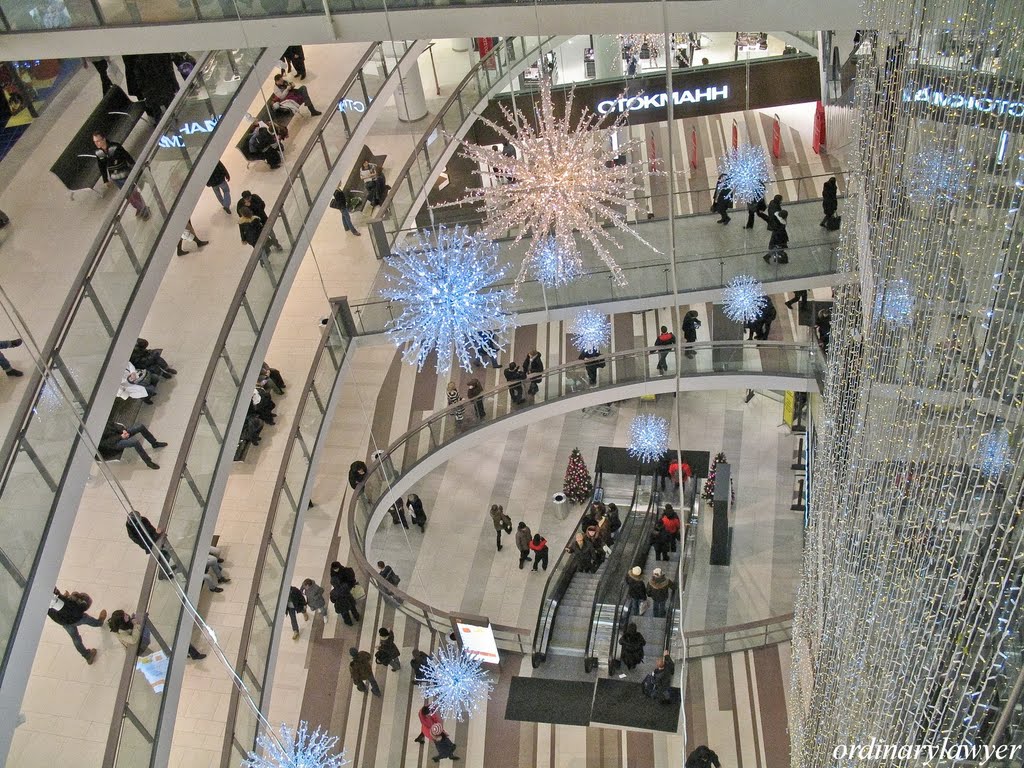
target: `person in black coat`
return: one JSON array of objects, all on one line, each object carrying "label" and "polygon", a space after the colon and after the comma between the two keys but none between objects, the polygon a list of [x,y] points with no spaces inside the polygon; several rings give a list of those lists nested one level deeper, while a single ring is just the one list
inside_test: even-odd
[{"label": "person in black coat", "polygon": [[669,561],[669,553],[673,544],[673,537],[659,522],[652,533],[650,542],[655,551],[656,557],[656,561]]},{"label": "person in black coat", "polygon": [[333,561],[330,567],[330,579],[332,587],[337,584],[347,584],[352,588],[358,583],[354,569],[343,565],[338,561]]},{"label": "person in black coat", "polygon": [[413,524],[421,528],[421,532],[425,531],[425,524],[427,520],[423,504],[417,494],[410,494],[406,500],[406,506],[411,512],[411,517]]},{"label": "person in black coat", "polygon": [[227,169],[219,160],[206,185],[209,188],[213,189],[215,196],[222,207],[227,213],[231,213],[231,197],[230,188],[228,184],[230,180],[230,175]]},{"label": "person in black coat", "polygon": [[757,212],[757,215],[765,221],[767,226],[768,231],[773,231],[780,223],[778,215],[782,210],[782,195],[776,194],[768,205],[766,213]]},{"label": "person in black coat", "polygon": [[287,66],[285,72],[289,69],[294,69],[296,76],[303,81],[306,77],[305,57],[302,45],[293,45],[286,48],[282,58],[283,63]]},{"label": "person in black coat", "polygon": [[357,236],[361,236],[361,234],[355,227],[351,218],[349,198],[343,189],[339,188],[334,191],[330,207],[340,211],[343,223],[343,229]]},{"label": "person in black coat", "polygon": [[765,211],[767,206],[763,196],[757,200],[747,204],[748,218],[745,227],[747,229],[752,229],[754,226],[755,215],[759,215]]},{"label": "person in black coat", "polygon": [[823,184],[822,193],[822,204],[824,216],[819,226],[825,227],[828,223],[835,215],[838,209],[837,188],[836,177],[831,177]]},{"label": "person in black coat", "polygon": [[539,389],[539,384],[544,368],[541,356],[538,351],[534,350],[529,352],[524,361],[522,368],[529,378],[529,386],[527,392],[528,395],[533,395],[537,393]]},{"label": "person in black coat", "polygon": [[301,612],[308,622],[308,617],[307,604],[304,596],[298,587],[292,586],[291,585],[286,605],[286,613],[290,621],[293,632],[293,639],[298,639],[300,635],[299,626],[297,620],[297,613]]},{"label": "person in black coat", "polygon": [[361,620],[356,601],[351,592],[353,584],[339,579],[336,583],[332,575],[332,588],[329,597],[337,614],[341,616],[347,626],[353,626],[353,619],[357,621]]},{"label": "person in black coat", "polygon": [[368,468],[364,461],[355,461],[350,466],[348,477],[348,481],[351,488],[355,489],[359,484],[365,480],[368,472]]},{"label": "person in black coat", "polygon": [[719,759],[715,752],[705,745],[700,745],[690,753],[686,759],[684,768],[722,768]]},{"label": "person in black coat", "polygon": [[727,182],[724,174],[720,174],[717,181],[713,199],[712,211],[717,213],[721,216],[717,223],[728,224],[731,220],[728,214],[728,210],[733,207],[732,196],[732,191]]},{"label": "person in black coat", "polygon": [[782,209],[777,215],[778,224],[772,229],[769,244],[769,251],[762,257],[766,263],[778,263],[783,264],[788,263],[788,255],[786,251],[789,241],[786,223],[788,216],[788,212]]},{"label": "person in black coat", "polygon": [[579,352],[578,359],[586,361],[585,368],[587,373],[590,386],[593,387],[597,386],[599,369],[605,367],[602,353],[598,350],[587,350]]},{"label": "person in black coat", "polygon": [[168,53],[152,53],[124,55],[126,90],[145,104],[145,112],[157,121],[173,100],[179,85],[172,55]]},{"label": "person in black coat", "polygon": [[755,338],[759,340],[767,340],[769,335],[772,324],[777,317],[777,310],[769,297],[759,315]]},{"label": "person in black coat", "polygon": [[[702,324],[699,318],[697,310],[689,310],[684,316],[682,323],[682,329],[684,340],[689,344],[694,344],[697,340],[697,330]],[[693,349],[689,348],[684,353],[686,357],[691,358],[696,357],[696,353]]]},{"label": "person in black coat", "polygon": [[247,143],[248,152],[253,159],[266,161],[272,170],[279,168],[282,162],[282,154],[278,145],[279,137],[264,123],[260,122],[255,125],[249,135]]},{"label": "person in black coat", "polygon": [[638,631],[636,625],[631,622],[627,626],[620,640],[621,651],[620,656],[621,660],[628,670],[632,670],[638,665],[643,662],[644,654],[645,639],[642,634]]},{"label": "person in black coat", "polygon": [[521,369],[515,361],[511,361],[504,372],[505,379],[510,384],[509,391],[512,403],[517,405],[524,402],[523,385],[520,383],[526,379],[526,373]]},{"label": "person in black coat", "polygon": [[385,627],[381,627],[378,631],[379,641],[375,659],[378,664],[387,665],[394,671],[400,671],[400,651],[395,641],[395,636],[393,632]]}]

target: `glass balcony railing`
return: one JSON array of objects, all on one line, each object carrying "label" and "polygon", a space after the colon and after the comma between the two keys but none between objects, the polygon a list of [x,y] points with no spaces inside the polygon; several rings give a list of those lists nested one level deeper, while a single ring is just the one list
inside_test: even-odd
[{"label": "glass balcony railing", "polygon": [[[141,670],[126,665],[106,762],[118,766],[146,766],[169,745],[175,713],[163,707],[169,692],[179,687],[194,618],[180,600],[179,588],[191,595],[198,594],[205,566],[205,554],[252,390],[274,325],[317,223],[342,172],[352,168],[361,145],[360,124],[370,125],[387,103],[385,96],[397,86],[397,71],[413,63],[426,44],[392,42],[372,45],[337,92],[291,171],[249,259],[221,329],[194,408],[187,425],[161,517],[167,555],[177,567],[178,583],[155,579],[155,560],[149,568],[137,611],[145,615],[156,645],[170,658],[164,691],[155,695]],[[369,105],[365,112],[337,109],[348,98]]]},{"label": "glass balcony railing", "polygon": [[[253,695],[261,711],[266,712],[275,656],[275,645],[282,636],[279,629],[289,588],[289,563],[294,562],[302,520],[316,480],[317,458],[323,445],[334,408],[342,366],[351,343],[350,330],[344,325],[348,314],[344,299],[332,300],[332,320],[325,329],[301,392],[296,414],[286,444],[257,558],[253,583],[242,628],[236,673]],[[237,765],[254,749],[259,723],[237,688],[233,688],[229,703],[223,758],[224,764]]]},{"label": "glass balcony railing", "polygon": [[[152,280],[151,264],[170,217],[191,181],[195,165],[206,150],[212,134],[202,134],[171,151],[160,144],[165,135],[176,135],[174,128],[186,121],[218,120],[235,102],[235,98],[257,70],[263,50],[210,53],[196,66],[145,145],[104,224],[43,347],[34,351],[43,368],[34,371],[2,449],[2,477],[0,481],[0,527],[5,532],[0,549],[0,649],[5,673],[28,587],[34,578],[37,561],[62,494],[82,493],[85,477],[77,490],[65,485],[66,475],[78,452],[83,424],[96,409],[102,409],[104,420],[111,401],[99,399],[102,374],[110,365],[114,342],[120,335],[143,280]],[[127,198],[139,191],[152,213],[148,221],[137,217]]]},{"label": "glass balcony railing", "polygon": [[[385,507],[406,490],[400,481],[415,467],[454,441],[496,422],[557,401],[588,395],[587,404],[617,399],[616,390],[625,385],[672,381],[672,376],[659,376],[652,363],[655,346],[607,354],[602,358],[550,368],[541,374],[538,392],[527,405],[514,405],[507,385],[484,393],[480,398],[486,417],[485,421],[457,420],[454,411],[469,408],[466,402],[436,412],[392,443],[378,462],[371,466],[364,484],[358,488],[349,505],[348,528],[352,556],[360,569],[396,610],[436,632],[447,634],[453,628],[450,612],[423,603],[382,579],[368,560],[366,549]],[[814,378],[823,363],[817,347],[789,343],[728,341],[683,345],[685,352],[668,372],[685,378],[731,375]],[[497,647],[525,655],[531,648],[531,628],[494,626]],[[602,369],[591,368],[596,374],[596,385],[590,385],[588,367],[603,362]],[[604,399],[592,396],[605,389]]]}]

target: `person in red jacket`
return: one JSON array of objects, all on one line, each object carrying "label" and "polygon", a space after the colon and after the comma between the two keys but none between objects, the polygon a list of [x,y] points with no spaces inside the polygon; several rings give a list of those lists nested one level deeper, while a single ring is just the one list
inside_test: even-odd
[{"label": "person in red jacket", "polygon": [[663,514],[660,521],[663,528],[672,538],[671,551],[674,552],[678,549],[676,543],[680,538],[681,521],[674,509],[670,504],[665,504]]},{"label": "person in red jacket", "polygon": [[419,719],[421,726],[421,732],[414,741],[422,745],[427,739],[432,740],[431,732],[432,728],[435,724],[439,725],[443,730],[443,721],[439,713],[431,711],[430,707],[424,704],[419,711]]},{"label": "person in red jacket", "polygon": [[546,540],[538,533],[533,536],[529,543],[529,550],[534,553],[534,562],[532,571],[536,572],[538,565],[543,565],[543,570],[546,571],[548,563],[548,559],[549,551]]},{"label": "person in red jacket", "polygon": [[677,457],[672,459],[669,465],[668,474],[672,478],[676,488],[678,488],[689,480],[692,475],[692,471],[690,467],[686,462],[680,462]]},{"label": "person in red jacket", "polygon": [[664,349],[658,350],[658,358],[657,369],[661,375],[668,371],[667,356],[673,349],[676,342],[675,336],[664,325],[660,327],[660,333],[654,342],[654,346],[659,347],[664,347]]}]

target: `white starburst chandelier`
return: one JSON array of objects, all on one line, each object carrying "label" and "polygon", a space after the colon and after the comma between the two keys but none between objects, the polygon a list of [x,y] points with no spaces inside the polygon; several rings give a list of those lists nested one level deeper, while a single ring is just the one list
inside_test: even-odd
[{"label": "white starburst chandelier", "polygon": [[611,254],[611,249],[622,250],[617,234],[625,231],[647,248],[656,252],[627,222],[624,214],[638,192],[648,167],[632,158],[640,153],[641,141],[633,139],[621,143],[613,150],[608,129],[618,127],[625,116],[597,115],[584,106],[578,118],[573,118],[574,93],[569,91],[562,115],[556,115],[549,81],[544,78],[532,116],[501,106],[505,125],[479,118],[515,150],[515,154],[494,151],[491,147],[461,141],[463,156],[477,164],[485,183],[451,206],[472,202],[485,217],[484,229],[492,238],[511,230],[517,232],[514,242],[530,241],[516,281],[516,287],[525,279],[531,265],[542,275],[561,282],[580,272],[581,251],[577,239],[586,242],[607,265],[616,284],[626,283],[622,270]]},{"label": "white starburst chandelier", "polygon": [[441,645],[427,661],[423,668],[421,690],[432,711],[440,713],[443,719],[460,721],[474,713],[489,699],[493,684],[488,673],[479,659],[453,643]]},{"label": "white starburst chandelier", "polygon": [[732,192],[732,199],[739,204],[754,203],[764,198],[768,187],[774,181],[774,174],[766,151],[763,147],[747,144],[741,144],[737,148],[729,150],[727,154],[719,158],[717,171],[725,177],[724,181]]}]

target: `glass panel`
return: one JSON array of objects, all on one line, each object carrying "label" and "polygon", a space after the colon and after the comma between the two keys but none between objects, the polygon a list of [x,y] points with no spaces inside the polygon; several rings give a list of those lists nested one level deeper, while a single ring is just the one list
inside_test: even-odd
[{"label": "glass panel", "polygon": [[[152,745],[148,737],[142,733],[130,718],[125,717],[123,721],[118,750],[114,765],[118,768],[144,768],[150,765],[150,754]],[[147,686],[144,676],[136,670],[133,676],[132,686]],[[150,698],[156,698],[155,694]]]}]

